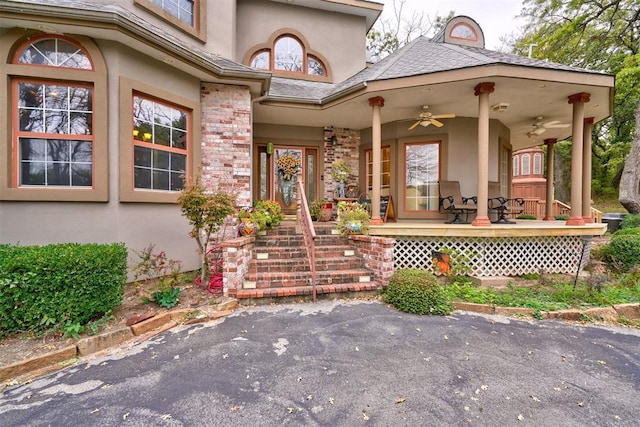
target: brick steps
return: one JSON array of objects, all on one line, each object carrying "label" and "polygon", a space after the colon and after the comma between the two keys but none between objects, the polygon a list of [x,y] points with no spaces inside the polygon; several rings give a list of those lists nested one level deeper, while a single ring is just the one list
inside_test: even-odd
[{"label": "brick steps", "polygon": [[[295,221],[283,221],[282,225],[269,231],[264,235],[255,236],[255,246],[248,273],[244,277],[243,288],[238,290],[235,296],[239,299],[275,298],[312,295],[311,274],[303,236],[295,233]],[[316,230],[315,250],[316,262],[316,295],[369,291],[377,291],[377,286],[372,280],[373,274],[364,267],[364,260],[356,255],[349,238],[335,233],[335,223],[314,223]]]}]

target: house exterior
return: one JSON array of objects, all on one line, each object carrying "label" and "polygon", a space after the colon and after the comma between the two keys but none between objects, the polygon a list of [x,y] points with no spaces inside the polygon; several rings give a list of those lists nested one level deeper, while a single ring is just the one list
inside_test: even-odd
[{"label": "house exterior", "polygon": [[[538,135],[527,136],[536,116],[572,124],[568,127],[547,129],[543,139],[551,142],[573,136],[571,216],[565,227],[574,236],[602,234],[602,227],[591,225],[584,201],[590,198],[590,126],[612,115],[614,77],[567,66],[485,50],[482,30],[472,18],[456,16],[434,40],[419,38],[376,64],[367,64],[365,36],[382,11],[382,4],[364,0],[0,0],[0,77],[6,90],[0,92],[0,199],[0,243],[41,244],[60,242],[124,242],[135,251],[152,243],[183,263],[186,270],[199,267],[188,225],[175,204],[185,176],[193,178],[201,171],[204,184],[237,192],[240,207],[265,198],[280,201],[287,213],[295,213],[296,205],[285,203],[277,160],[291,154],[302,163],[300,175],[308,200],[336,198],[336,185],[329,172],[334,161],[343,160],[351,165],[350,182],[372,202],[372,235],[451,235],[454,226],[442,228],[446,215],[439,211],[438,180],[459,180],[463,194],[478,196],[478,213],[470,226],[458,228],[468,235],[495,236],[502,232],[488,220],[487,181],[499,181],[506,196],[511,189],[512,152],[542,143]],[[379,216],[381,196],[393,196],[398,224],[392,231]],[[446,115],[436,121],[424,120],[427,114]],[[420,225],[435,226],[431,231],[414,232]]]}]

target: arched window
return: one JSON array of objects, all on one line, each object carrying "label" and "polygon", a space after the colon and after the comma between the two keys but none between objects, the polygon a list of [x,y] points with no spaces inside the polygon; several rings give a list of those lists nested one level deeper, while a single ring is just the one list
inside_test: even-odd
[{"label": "arched window", "polygon": [[[68,71],[59,72],[43,72],[43,77],[15,77],[12,82],[15,109],[13,115],[15,133],[14,146],[16,163],[15,186],[20,187],[94,188],[94,85],[91,81],[65,80]],[[26,43],[17,50],[13,62],[22,65],[32,65],[60,69],[73,69],[93,71],[93,65],[87,52],[77,42],[57,36],[44,36]]]},{"label": "arched window", "polygon": [[517,155],[513,156],[513,176],[519,176],[519,157],[520,156]]},{"label": "arched window", "polygon": [[535,153],[533,157],[533,174],[536,175],[541,175],[542,173],[542,154],[540,153]]},{"label": "arched window", "polygon": [[265,48],[264,45],[250,56],[248,63],[252,68],[264,70],[272,70],[276,72],[293,73],[304,75],[320,77],[328,77],[327,67],[317,55],[310,54],[305,44],[297,37],[291,34],[283,34],[274,39],[273,44]]},{"label": "arched window", "polygon": [[459,39],[463,40],[476,41],[478,40],[478,36],[475,30],[468,24],[464,22],[461,22],[454,25],[449,34],[451,38]]},{"label": "arched window", "polygon": [[522,157],[522,174],[523,176],[530,175],[531,162],[530,155],[531,154],[523,154]]}]

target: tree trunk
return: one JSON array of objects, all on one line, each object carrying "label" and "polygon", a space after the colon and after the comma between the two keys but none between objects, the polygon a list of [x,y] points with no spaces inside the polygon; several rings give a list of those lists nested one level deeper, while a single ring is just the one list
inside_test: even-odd
[{"label": "tree trunk", "polygon": [[640,102],[635,112],[635,120],[636,126],[633,140],[630,152],[626,158],[620,182],[619,193],[619,201],[628,212],[632,214],[640,214]]}]

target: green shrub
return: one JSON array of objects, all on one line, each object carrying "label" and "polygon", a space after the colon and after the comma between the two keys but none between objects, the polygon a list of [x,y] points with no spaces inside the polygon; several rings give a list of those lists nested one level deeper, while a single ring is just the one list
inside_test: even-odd
[{"label": "green shrub", "polygon": [[630,270],[635,266],[640,266],[640,233],[640,229],[634,228],[623,229],[613,235],[610,242],[607,252],[607,262],[611,267],[620,272],[626,272]]},{"label": "green shrub", "polygon": [[427,271],[414,269],[402,269],[396,271],[391,277],[383,298],[385,302],[392,305],[401,311],[416,314],[422,314],[445,315],[450,313],[452,309],[451,303],[444,292],[437,279],[433,274]]},{"label": "green shrub", "polygon": [[29,331],[40,333],[53,328],[62,328],[68,324],[66,333],[73,333],[76,324],[82,325],[109,312],[112,308],[122,303],[127,271],[127,251],[124,244],[75,244],[71,243],[42,246],[0,246],[0,337],[21,331]]},{"label": "green shrub", "polygon": [[621,227],[622,229],[635,228],[640,228],[640,214],[628,214],[622,218]]},{"label": "green shrub", "polygon": [[521,214],[516,216],[516,219],[525,220],[535,220],[537,219],[535,215],[525,214]]},{"label": "green shrub", "polygon": [[567,221],[569,219],[569,215],[565,214],[559,214],[554,216],[554,219],[558,221]]}]

